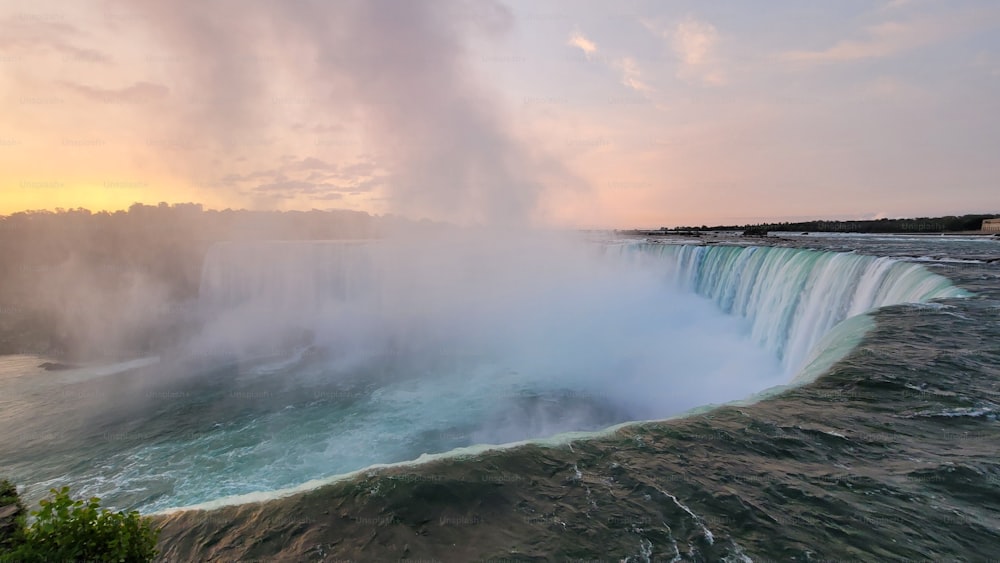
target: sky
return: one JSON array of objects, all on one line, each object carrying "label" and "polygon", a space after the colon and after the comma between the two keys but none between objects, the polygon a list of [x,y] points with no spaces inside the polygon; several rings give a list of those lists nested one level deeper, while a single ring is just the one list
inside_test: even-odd
[{"label": "sky", "polygon": [[1000,4],[994,0],[683,1],[511,0],[326,0],[0,1],[0,214],[29,209],[124,209],[133,203],[198,202],[216,209],[349,209],[462,223],[605,228],[923,216],[1000,211]]}]

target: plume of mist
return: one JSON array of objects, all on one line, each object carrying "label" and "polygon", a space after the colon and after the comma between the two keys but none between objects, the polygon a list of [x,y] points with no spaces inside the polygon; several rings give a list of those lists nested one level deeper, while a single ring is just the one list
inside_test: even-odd
[{"label": "plume of mist", "polygon": [[[156,332],[155,323],[177,313],[178,309],[172,306],[166,284],[140,269],[128,268],[116,271],[116,265],[86,263],[78,257],[72,257],[53,265],[35,280],[31,302],[52,318],[55,339],[62,355],[71,358],[112,360],[119,358],[124,354],[134,356],[151,353],[157,345],[151,340],[165,335]],[[158,327],[165,330],[168,325]]]},{"label": "plume of mist", "polygon": [[[471,402],[478,393],[506,393],[511,411],[525,407],[517,391],[569,393],[580,400],[575,407],[538,402],[523,418],[497,418],[482,438],[499,441],[596,426],[603,422],[667,416],[698,405],[735,399],[784,381],[779,362],[770,352],[753,346],[746,322],[724,315],[710,301],[672,290],[660,272],[606,256],[600,247],[568,235],[516,234],[469,230],[460,237],[449,234],[361,243],[261,243],[225,245],[212,249],[203,286],[202,307],[208,323],[192,349],[201,354],[237,357],[288,355],[294,347],[316,346],[327,354],[328,368],[316,377],[333,378],[380,372],[379,366],[394,365],[386,381],[418,380],[421,388],[432,389],[456,373],[469,373],[463,384]],[[481,381],[472,375],[495,369]]]},{"label": "plume of mist", "polygon": [[[567,176],[560,166],[537,154],[516,136],[500,105],[480,83],[467,55],[470,37],[500,38],[514,23],[508,9],[495,1],[447,0],[414,3],[400,0],[368,0],[276,2],[265,0],[217,2],[142,3],[137,6],[152,35],[177,54],[194,101],[176,119],[180,134],[215,142],[222,150],[250,137],[260,139],[269,128],[287,126],[275,110],[278,84],[293,88],[309,112],[298,134],[351,121],[363,128],[371,173],[387,199],[388,210],[414,218],[442,219],[465,224],[525,225],[531,222],[544,180]],[[236,153],[224,151],[201,168],[203,174],[236,161]],[[275,164],[281,181],[268,185],[274,191],[283,186],[306,188],[281,174],[281,164]],[[332,168],[341,163],[322,163]]]}]

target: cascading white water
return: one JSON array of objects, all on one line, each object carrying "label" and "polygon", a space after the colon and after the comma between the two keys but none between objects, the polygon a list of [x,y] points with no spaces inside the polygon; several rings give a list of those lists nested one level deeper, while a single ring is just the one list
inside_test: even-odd
[{"label": "cascading white water", "polygon": [[802,368],[817,352],[814,347],[833,327],[845,319],[873,309],[894,304],[923,302],[933,299],[964,296],[965,292],[953,286],[950,281],[920,265],[889,258],[781,247],[704,246],[657,244],[635,244],[620,247],[645,263],[661,267],[673,284],[714,301],[724,313],[751,319],[753,340],[778,355],[790,376]]},{"label": "cascading white water", "polygon": [[[457,341],[467,350],[478,345],[468,338],[481,327],[459,317],[491,317],[495,323],[525,323],[505,310],[487,305],[490,300],[517,308],[532,300],[546,299],[551,307],[562,301],[546,297],[555,292],[570,294],[577,286],[608,288],[607,283],[623,289],[637,278],[612,275],[563,247],[547,251],[563,263],[554,270],[544,247],[540,253],[522,244],[511,245],[512,252],[479,252],[474,244],[456,247],[450,243],[429,253],[417,248],[388,248],[378,242],[294,242],[222,243],[211,248],[204,263],[199,308],[213,323],[215,336],[237,335],[257,349],[273,343],[276,335],[294,328],[327,334],[326,344],[372,349],[435,337],[434,346]],[[723,314],[749,320],[751,341],[776,356],[789,378],[815,355],[816,344],[840,321],[879,307],[965,295],[945,278],[919,265],[890,258],[782,247],[674,245],[630,242],[611,246],[604,256],[627,260],[623,268],[667,277],[665,286],[711,299]],[[551,331],[562,331],[573,327],[546,326]],[[493,332],[479,335],[482,339],[497,338]],[[408,321],[410,330],[399,330]]]},{"label": "cascading white water", "polygon": [[[376,242],[310,241],[223,243],[212,246],[205,260],[200,291],[200,310],[215,322],[216,334],[238,333],[241,338],[259,328],[257,342],[293,328],[316,330],[320,326],[338,340],[353,340],[353,347],[363,346],[358,337],[376,323],[398,325],[398,318],[411,316],[423,333],[436,327],[427,325],[428,315],[496,314],[482,309],[484,300],[537,299],[538,288],[520,284],[518,269],[525,268],[523,276],[540,279],[540,290],[589,284],[591,278],[606,276],[608,271],[583,268],[575,255],[566,269],[554,276],[550,264],[506,256],[496,261],[491,253],[479,253],[464,247],[451,257],[433,253],[416,255],[413,249],[392,251]],[[768,246],[680,245],[629,242],[614,247],[607,255],[627,259],[627,268],[659,272],[668,286],[711,299],[722,313],[750,320],[752,340],[781,360],[788,377],[808,363],[819,340],[842,320],[882,306],[965,295],[945,278],[920,265],[891,258]],[[350,337],[342,328],[347,321],[353,324]],[[442,333],[436,336],[447,341],[456,335]]]},{"label": "cascading white water", "polygon": [[372,279],[372,244],[364,241],[265,241],[252,243],[219,243],[210,247],[204,262],[199,295],[201,309],[214,312],[246,306],[288,310],[299,314],[331,299],[346,301],[361,298]]}]

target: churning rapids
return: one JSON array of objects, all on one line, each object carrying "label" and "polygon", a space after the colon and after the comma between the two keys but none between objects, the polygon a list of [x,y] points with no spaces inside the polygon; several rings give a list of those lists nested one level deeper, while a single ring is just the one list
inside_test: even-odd
[{"label": "churning rapids", "polygon": [[469,239],[462,242],[277,242],[217,244],[206,255],[197,312],[199,332],[182,351],[117,365],[41,373],[36,357],[12,356],[0,360],[3,443],[1,454],[11,477],[27,485],[32,502],[49,487],[70,484],[78,494],[101,496],[109,505],[148,512],[279,490],[384,463],[402,462],[479,444],[501,444],[570,432],[597,431],[623,422],[666,418],[700,407],[746,398],[818,376],[857,345],[873,323],[865,313],[882,306],[969,295],[943,277],[912,261],[799,248],[679,245],[626,241],[581,244],[553,238],[514,239],[499,243]]}]

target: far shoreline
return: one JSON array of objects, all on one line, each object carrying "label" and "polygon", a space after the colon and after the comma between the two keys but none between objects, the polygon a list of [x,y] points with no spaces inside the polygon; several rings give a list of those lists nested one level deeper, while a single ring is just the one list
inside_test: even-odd
[{"label": "far shoreline", "polygon": [[974,231],[948,231],[892,232],[862,231],[813,231],[781,230],[769,231],[765,234],[745,234],[746,230],[738,229],[678,230],[640,229],[631,229],[627,230],[615,230],[616,233],[626,236],[657,236],[661,237],[682,236],[692,236],[697,237],[709,234],[722,234],[739,237],[756,238],[787,236],[862,235],[898,236],[959,236],[1000,237],[1000,233],[989,232],[980,230]]}]

